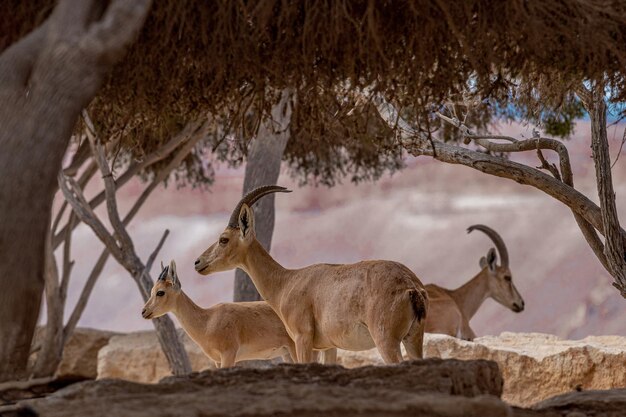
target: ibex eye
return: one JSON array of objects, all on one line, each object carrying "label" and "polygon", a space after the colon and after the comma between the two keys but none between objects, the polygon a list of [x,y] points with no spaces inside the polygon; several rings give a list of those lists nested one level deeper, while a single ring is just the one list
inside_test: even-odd
[{"label": "ibex eye", "polygon": [[162,291],[157,291],[156,296],[159,296],[160,297],[165,295],[165,292],[161,290]]},{"label": "ibex eye", "polygon": [[506,276],[504,277],[505,281],[510,282],[512,281],[512,277],[510,276]]},{"label": "ibex eye", "polygon": [[229,241],[229,239],[224,237],[219,239],[219,243],[222,245],[226,245]]}]

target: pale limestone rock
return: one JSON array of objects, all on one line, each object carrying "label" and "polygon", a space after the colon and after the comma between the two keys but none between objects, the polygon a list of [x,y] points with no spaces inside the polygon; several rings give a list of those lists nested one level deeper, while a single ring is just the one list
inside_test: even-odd
[{"label": "pale limestone rock", "polygon": [[106,345],[117,333],[87,328],[76,328],[66,344],[63,353],[63,357],[56,373],[57,377],[62,378],[95,379],[97,375],[98,354],[102,347]]},{"label": "pale limestone rock", "polygon": [[[519,406],[528,406],[550,397],[580,389],[608,389],[626,386],[626,373],[620,371],[626,366],[626,338],[617,336],[591,336],[581,340],[564,340],[552,335],[533,333],[511,333],[506,332],[498,336],[489,336],[481,337],[469,342],[443,335],[427,334],[424,347],[425,357],[468,359],[485,359],[497,362],[503,374],[504,384],[503,399],[511,404]],[[339,352],[339,363],[347,367],[352,367],[384,363],[375,349],[363,352]]]},{"label": "pale limestone rock", "polygon": [[[95,379],[97,375],[98,351],[108,343],[109,339],[119,333],[112,332],[88,328],[76,328],[65,345],[62,358],[55,374],[55,378],[70,380]],[[45,331],[45,327],[40,326],[35,330],[33,345],[39,346],[44,336]],[[29,359],[29,368],[32,368],[36,362],[38,357],[38,352],[34,352]]]},{"label": "pale limestone rock", "polygon": [[[97,378],[118,378],[136,382],[155,383],[164,377],[172,375],[170,369],[154,331],[142,331],[112,337],[107,345],[101,349],[98,355]],[[192,369],[198,371],[210,368],[214,368],[214,364],[190,338],[179,328],[179,334],[183,341],[191,363]]]}]

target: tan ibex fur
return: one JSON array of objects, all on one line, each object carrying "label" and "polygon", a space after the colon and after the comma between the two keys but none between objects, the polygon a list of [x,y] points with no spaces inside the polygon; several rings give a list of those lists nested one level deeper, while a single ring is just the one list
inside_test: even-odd
[{"label": "tan ibex fur", "polygon": [[151,291],[151,296],[145,305],[141,315],[146,319],[157,318],[169,312],[174,314],[187,334],[219,368],[232,367],[237,361],[259,359],[269,359],[280,357],[289,362],[295,359],[295,347],[281,320],[266,302],[221,303],[207,309],[200,308],[183,292],[177,275],[175,262],[171,261],[170,266],[164,268]]},{"label": "tan ibex fur", "polygon": [[422,358],[423,334],[428,301],[426,292],[420,280],[405,266],[396,262],[376,260],[346,265],[318,264],[299,269],[286,269],[273,259],[255,238],[253,213],[250,206],[261,197],[272,192],[288,192],[284,187],[267,186],[256,189],[243,198],[233,212],[228,226],[222,233],[217,242],[210,246],[196,261],[196,270],[203,275],[239,267],[248,273],[262,297],[269,303],[283,321],[289,334],[295,342],[298,362],[311,362],[313,349],[324,350],[338,348],[355,351],[370,349],[376,346],[385,362],[396,363],[402,360],[400,342],[404,344],[410,358]]},{"label": "tan ibex fur", "polygon": [[474,340],[475,334],[468,323],[485,300],[490,297],[515,312],[523,311],[525,303],[512,281],[512,276],[509,268],[508,251],[501,237],[492,229],[483,225],[475,225],[468,228],[468,233],[474,230],[481,230],[491,238],[497,247],[501,261],[501,265],[497,265],[497,257],[495,249],[491,248],[485,257],[480,258],[481,271],[473,278],[462,286],[454,290],[449,290],[433,284],[425,285],[428,293],[430,310],[426,323],[426,332],[446,334],[467,340]]}]

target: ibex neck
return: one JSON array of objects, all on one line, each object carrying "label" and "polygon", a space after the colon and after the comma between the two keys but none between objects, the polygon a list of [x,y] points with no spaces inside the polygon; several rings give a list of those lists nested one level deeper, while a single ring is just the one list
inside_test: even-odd
[{"label": "ibex neck", "polygon": [[182,291],[177,298],[175,306],[172,312],[177,318],[185,332],[194,340],[201,338],[206,328],[206,324],[208,316],[208,311],[198,306]]},{"label": "ibex neck", "polygon": [[465,284],[451,292],[450,294],[457,304],[468,321],[472,318],[485,300],[489,296],[489,292],[487,272],[486,267],[473,278]]},{"label": "ibex neck", "polygon": [[263,299],[270,303],[278,297],[287,277],[287,270],[274,260],[258,241],[254,240],[250,245],[246,253],[245,259],[240,267],[249,275]]}]

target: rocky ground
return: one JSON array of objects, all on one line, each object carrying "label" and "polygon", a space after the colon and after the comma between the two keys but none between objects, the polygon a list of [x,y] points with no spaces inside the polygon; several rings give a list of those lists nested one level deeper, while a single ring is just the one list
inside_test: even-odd
[{"label": "rocky ground", "polygon": [[[490,361],[469,361],[428,359],[391,366],[370,366],[348,369],[339,366],[309,365],[274,365],[266,369],[235,368],[197,373],[184,377],[169,377],[156,384],[143,384],[120,380],[108,379],[74,384],[44,398],[26,399],[9,406],[0,407],[0,414],[7,416],[75,417],[143,416],[248,416],[407,416],[440,417],[548,417],[623,416],[626,403],[626,390],[574,392],[550,399],[530,408],[514,407],[499,398],[502,388],[502,380],[496,364]],[[0,386],[0,397],[4,394]]]},{"label": "rocky ground", "polygon": [[[162,416],[187,415],[200,416],[338,415],[502,416],[558,416],[569,417],[626,415],[626,378],[623,369],[626,362],[626,338],[614,336],[590,337],[580,340],[563,340],[551,335],[505,333],[497,337],[484,337],[468,342],[441,335],[427,335],[425,343],[425,360],[386,367],[375,350],[363,352],[339,352],[340,366],[266,364],[263,368],[240,367],[226,370],[207,370],[184,377],[168,377],[168,368],[153,332],[116,334],[79,328],[70,342],[56,379],[27,387],[0,387],[0,415],[83,416]],[[195,371],[213,367],[192,342],[183,337]],[[96,379],[63,388],[77,379]]]}]

